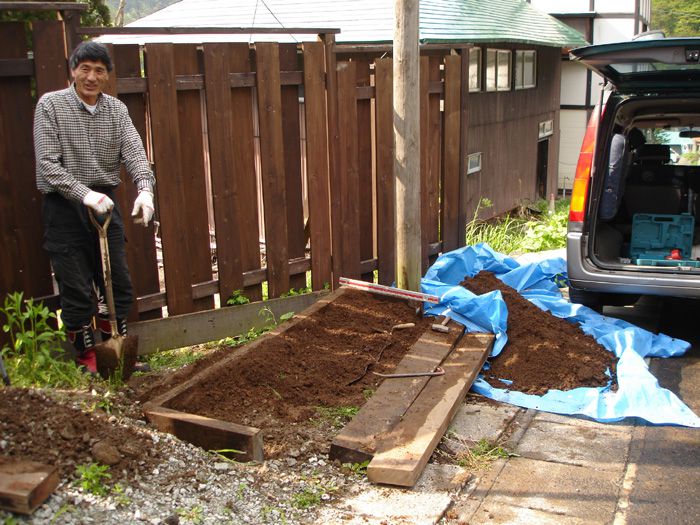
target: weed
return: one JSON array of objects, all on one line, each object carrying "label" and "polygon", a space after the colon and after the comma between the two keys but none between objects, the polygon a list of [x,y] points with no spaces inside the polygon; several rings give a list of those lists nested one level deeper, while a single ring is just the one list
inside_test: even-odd
[{"label": "weed", "polygon": [[147,357],[147,361],[152,370],[165,369],[176,369],[190,364],[202,358],[206,355],[204,352],[197,352],[192,350],[192,347],[185,347],[185,348],[156,352],[151,354]]},{"label": "weed", "polygon": [[316,407],[317,419],[319,423],[325,422],[334,428],[341,428],[351,419],[356,415],[360,408],[351,406],[349,407]]},{"label": "weed", "polygon": [[227,299],[226,304],[230,306],[242,305],[250,303],[250,299],[243,294],[242,290],[238,289],[233,291],[230,297]]},{"label": "weed", "polygon": [[189,509],[185,509],[181,508],[176,509],[176,514],[183,519],[191,522],[194,524],[201,524],[203,520],[203,509],[200,505],[196,505]]},{"label": "weed", "polygon": [[208,452],[217,458],[230,463],[237,464],[238,462],[228,455],[242,455],[246,453],[237,449],[225,448],[227,449],[208,450]]},{"label": "weed", "polygon": [[100,496],[106,496],[109,492],[109,488],[104,484],[107,480],[111,479],[112,475],[108,472],[109,466],[96,463],[89,463],[76,466],[76,474],[78,478],[77,482],[82,489],[95,495]]},{"label": "weed", "polygon": [[287,292],[281,294],[281,297],[288,297],[306,294],[312,292],[311,288],[307,286],[307,287],[296,289],[292,288]]},{"label": "weed", "polygon": [[117,506],[129,506],[131,503],[131,498],[125,494],[124,488],[117,482],[112,489],[112,494],[111,494],[114,499]]},{"label": "weed", "polygon": [[22,292],[7,294],[0,311],[5,317],[5,322],[2,326],[2,330],[9,335],[9,343],[2,346],[0,353],[15,386],[30,387],[58,387],[79,388],[88,384],[89,380],[72,360],[66,360],[60,343],[66,339],[64,330],[53,328],[57,316],[41,303],[36,303],[31,299],[24,301]]},{"label": "weed", "polygon": [[371,388],[365,388],[364,390],[363,388],[362,394],[365,400],[369,400],[373,395],[375,391]]},{"label": "weed", "polygon": [[[77,508],[69,503],[64,503],[52,517],[50,522],[51,524],[56,523],[60,523],[58,520],[62,515],[67,513],[71,513]],[[6,523],[5,525],[10,525]]]},{"label": "weed", "polygon": [[300,492],[294,494],[291,499],[291,505],[299,509],[306,509],[321,503],[321,493],[314,487],[306,487]]},{"label": "weed", "polygon": [[19,525],[21,522],[15,517],[11,515],[9,515],[3,518],[3,520],[2,525]]},{"label": "weed", "polygon": [[472,470],[485,470],[489,468],[492,462],[498,459],[512,457],[517,455],[508,451],[497,443],[484,439],[482,439],[473,446],[467,450],[457,454],[456,458],[458,466]]},{"label": "weed", "polygon": [[247,484],[243,482],[239,482],[236,493],[236,496],[239,501],[243,500],[245,492],[247,488]]},{"label": "weed", "polygon": [[107,414],[111,414],[112,409],[114,406],[114,401],[109,397],[111,392],[107,391],[102,399],[97,400],[92,402],[84,401],[82,403],[83,410],[87,412],[93,412],[98,409],[102,410]]},{"label": "weed", "polygon": [[351,472],[356,475],[365,475],[367,471],[367,468],[369,464],[369,459],[360,463],[344,463],[341,465]]}]

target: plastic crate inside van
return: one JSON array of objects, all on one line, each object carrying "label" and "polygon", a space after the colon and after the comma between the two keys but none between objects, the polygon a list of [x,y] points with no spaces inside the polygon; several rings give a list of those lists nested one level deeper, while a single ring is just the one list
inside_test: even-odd
[{"label": "plastic crate inside van", "polygon": [[680,250],[681,259],[690,259],[693,244],[694,216],[689,214],[672,215],[664,214],[648,214],[638,213],[633,216],[632,232],[630,246],[630,259],[652,259],[663,260],[675,249]]}]

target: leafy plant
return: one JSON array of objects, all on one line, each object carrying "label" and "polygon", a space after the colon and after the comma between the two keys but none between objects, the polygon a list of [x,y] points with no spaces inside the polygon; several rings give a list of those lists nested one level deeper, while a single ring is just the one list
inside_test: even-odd
[{"label": "leafy plant", "polygon": [[203,509],[200,505],[196,505],[189,509],[177,508],[176,512],[178,516],[195,524],[200,524],[203,520]]},{"label": "leafy plant", "polygon": [[317,420],[319,423],[324,422],[328,423],[332,428],[341,428],[351,419],[356,415],[360,408],[351,406],[349,407],[316,407],[317,416]]},{"label": "leafy plant", "polygon": [[242,290],[238,289],[233,291],[230,297],[227,299],[226,304],[230,306],[241,305],[250,303],[250,299],[244,295]]},{"label": "leafy plant", "polygon": [[300,288],[296,289],[292,288],[287,292],[281,294],[281,297],[288,297],[306,294],[312,292],[311,288],[307,286],[308,287]]},{"label": "leafy plant", "polygon": [[350,471],[354,474],[359,475],[365,475],[367,471],[367,468],[369,464],[369,459],[360,463],[343,463],[342,466]]},{"label": "leafy plant", "polygon": [[3,346],[0,352],[15,386],[36,387],[50,386],[75,388],[88,384],[88,379],[74,362],[64,358],[64,351],[60,343],[66,339],[64,330],[52,327],[57,316],[41,303],[37,303],[32,299],[24,301],[22,292],[7,294],[0,312],[6,318],[1,330],[9,335],[10,343]]},{"label": "leafy plant", "polygon": [[109,489],[104,483],[112,477],[109,472],[109,466],[96,463],[89,463],[76,466],[76,474],[78,478],[77,482],[82,489],[95,495],[100,496],[105,496],[109,493]]},{"label": "leafy plant", "polygon": [[130,497],[126,495],[125,490],[118,482],[112,489],[112,494],[111,494],[114,499],[117,506],[126,506],[130,505],[132,501]]},{"label": "leafy plant", "polygon": [[294,494],[291,499],[292,506],[301,509],[306,509],[321,503],[321,493],[313,487],[307,487],[300,492]]}]

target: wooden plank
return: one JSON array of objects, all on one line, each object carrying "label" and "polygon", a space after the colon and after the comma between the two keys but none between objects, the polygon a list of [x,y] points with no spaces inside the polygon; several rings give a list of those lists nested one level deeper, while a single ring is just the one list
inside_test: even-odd
[{"label": "wooden plank", "polygon": [[[304,219],[301,166],[301,151],[299,89],[297,85],[281,85],[281,106],[284,152],[284,166],[287,210],[288,258],[304,257],[306,242],[304,230]],[[296,44],[279,44],[280,69],[290,71],[299,68]],[[290,288],[304,288],[306,284],[306,278],[305,274],[290,275]]]},{"label": "wooden plank", "polygon": [[281,98],[279,56],[279,49],[277,43],[257,43],[256,48],[256,66],[257,76],[258,110],[260,126],[260,143],[265,225],[266,253],[268,276],[268,293],[271,298],[278,297],[289,290],[288,243],[286,189],[284,169],[284,148],[281,109]]},{"label": "wooden plank", "polygon": [[303,43],[304,67],[304,80],[306,148],[306,160],[311,256],[312,290],[321,289],[332,280],[331,255],[329,176],[328,157],[328,142],[326,122],[325,79],[323,48],[321,43]]},{"label": "wooden plank", "polygon": [[394,154],[393,119],[393,71],[392,58],[375,60],[375,76],[376,98],[375,102],[376,120],[376,184],[378,281],[381,284],[391,285],[394,281],[396,264],[395,251],[395,182],[393,170]]},{"label": "wooden plank", "polygon": [[[358,182],[360,250],[360,260],[370,259],[374,257],[374,216],[375,210],[373,177],[371,100],[367,99],[358,100],[356,87],[357,120],[357,152]],[[370,59],[361,56],[354,59],[356,70],[356,86],[365,87],[370,87]],[[372,282],[374,275],[371,273],[361,274],[362,279]]]},{"label": "wooden plank", "polygon": [[338,287],[338,280],[342,273],[342,219],[340,201],[341,197],[340,188],[340,150],[341,146],[339,132],[338,103],[338,81],[336,55],[334,51],[335,41],[335,36],[327,33],[323,38],[326,67],[326,85],[328,132],[328,149],[331,213],[331,223],[333,288]]},{"label": "wooden plank", "polygon": [[[155,226],[153,222],[146,228],[127,219],[124,223],[126,237],[129,241],[126,246],[127,260],[133,284],[137,297],[160,292],[160,284],[155,239]],[[139,45],[134,44],[112,46],[112,56],[114,64],[113,77],[117,78],[116,86],[118,90],[118,77],[131,78],[145,81],[141,76],[141,62]],[[131,120],[140,136],[143,144],[147,145],[146,114],[146,101],[144,93],[128,93],[119,95],[120,100],[127,106]],[[121,176],[123,183],[119,185],[116,193],[121,209],[129,213],[139,191],[123,169]],[[130,316],[130,320],[159,318],[163,315],[160,308],[147,312],[139,312],[138,298]],[[156,177],[155,193],[159,191],[158,177]]]},{"label": "wooden plank", "polygon": [[[384,380],[374,394],[353,418],[333,440],[329,454],[331,460],[337,459],[342,462],[359,463],[371,460],[377,450],[378,438],[386,434],[398,423],[428,382],[429,376]],[[441,333],[430,330],[426,331],[399,363],[393,373],[416,373],[432,371],[435,367],[439,366],[452,349],[463,332],[463,327],[454,322],[449,324],[450,333]]]},{"label": "wooden plank", "polygon": [[338,106],[338,116],[339,138],[341,146],[339,150],[339,168],[337,188],[331,191],[339,191],[340,217],[341,222],[340,229],[341,239],[340,264],[341,276],[355,278],[360,278],[360,230],[358,152],[358,140],[357,105],[355,85],[356,79],[356,70],[354,62],[341,62],[337,64]]},{"label": "wooden plank", "polygon": [[58,470],[56,466],[25,460],[0,458],[0,509],[21,514],[30,514],[37,508],[51,495],[58,485],[59,481]]},{"label": "wooden plank", "polygon": [[[235,204],[238,214],[238,239],[242,268],[245,272],[261,269],[260,243],[259,245],[260,230],[257,205],[258,201],[257,177],[255,165],[255,155],[253,105],[253,91],[249,88],[232,88],[231,97],[233,141],[232,148],[236,162],[231,167],[236,184],[238,200]],[[251,68],[249,47],[246,42],[229,44],[229,71],[250,74]],[[262,288],[260,284],[246,284],[244,272],[244,293],[253,301],[262,300]],[[233,242],[233,236],[225,242]]]},{"label": "wooden plank", "polygon": [[419,89],[420,103],[420,224],[421,252],[421,275],[424,274],[429,264],[429,258],[427,252],[427,246],[430,241],[430,137],[429,117],[430,112],[428,86],[429,78],[429,60],[428,56],[421,56],[420,61],[420,85]]},{"label": "wooden plank", "polygon": [[[205,166],[202,115],[202,103],[200,91],[177,91],[177,105],[179,129],[187,131],[179,134],[180,160],[188,206],[180,212],[187,226],[189,252],[188,257],[192,284],[212,279],[212,265],[209,224],[207,203],[208,199]],[[179,44],[174,46],[174,74],[200,74],[197,46],[193,44]],[[193,299],[194,312],[214,308],[214,296]]]},{"label": "wooden plank", "polygon": [[263,303],[255,302],[229,308],[220,308],[207,311],[173,316],[157,320],[137,322],[129,325],[130,333],[139,337],[139,354],[142,355],[160,351],[206,343],[246,333],[251,327],[262,328],[266,326],[267,321],[260,316],[261,307],[267,308],[279,319],[281,315],[290,312],[302,312],[329,292],[320,291],[311,293],[270,300]]},{"label": "wooden plank", "polygon": [[494,336],[490,334],[466,334],[441,366],[446,371],[443,376],[432,377],[401,420],[387,433],[379,438],[378,451],[368,466],[367,475],[370,482],[410,487],[414,485],[482,367],[493,345]]},{"label": "wooden plank", "polygon": [[467,159],[469,152],[469,113],[468,109],[469,95],[469,49],[464,49],[460,51],[461,61],[461,84],[460,111],[460,150],[459,155],[460,165],[459,169],[460,177],[460,183],[459,206],[457,226],[459,232],[458,243],[459,247],[464,246],[466,241],[466,237],[464,233],[469,213],[473,211],[474,205],[474,201],[479,199],[481,195],[475,195],[470,183],[467,173]]},{"label": "wooden plank", "polygon": [[175,88],[175,72],[173,44],[158,43],[146,45],[146,64],[148,81],[154,156],[158,178],[160,182],[157,194],[163,252],[164,271],[169,314],[174,315],[191,312],[193,308],[193,300],[191,287],[191,271],[189,265],[189,239],[187,224],[181,213],[188,208],[186,174],[183,172],[179,148],[181,142],[178,115],[174,110],[177,106],[177,94]]},{"label": "wooden plank", "polygon": [[458,224],[460,176],[460,143],[461,131],[460,127],[461,59],[459,55],[445,56],[445,87],[443,133],[442,193],[441,220],[441,231],[444,251],[451,251],[459,247],[459,237],[462,232]]},{"label": "wooden plank", "polygon": [[63,89],[69,85],[69,77],[66,53],[63,22],[55,20],[37,20],[32,22],[33,53],[34,59],[37,98],[48,92]]},{"label": "wooden plank", "polygon": [[[428,153],[427,190],[427,218],[426,222],[427,232],[426,238],[428,245],[439,240],[440,234],[439,226],[440,210],[440,184],[442,133],[442,114],[440,110],[441,102],[440,92],[432,89],[434,85],[441,86],[441,72],[442,56],[430,56],[428,60],[429,65],[428,80]],[[432,264],[435,258],[426,253],[428,265]],[[427,265],[422,271],[427,271]]]},{"label": "wooden plank", "polygon": [[256,428],[237,424],[207,417],[178,411],[146,403],[143,408],[146,419],[160,431],[169,433],[196,446],[215,451],[227,449],[240,451],[242,454],[236,454],[231,458],[240,461],[264,461],[262,431]]},{"label": "wooden plank", "polygon": [[243,266],[241,258],[240,239],[238,235],[240,214],[236,205],[240,200],[237,190],[237,179],[230,174],[237,162],[234,152],[231,88],[227,81],[229,70],[229,46],[224,43],[208,43],[203,46],[207,108],[207,120],[210,169],[216,232],[219,291],[223,303],[234,291],[243,289]]},{"label": "wooden plank", "polygon": [[27,76],[34,76],[34,59],[20,58],[18,59],[0,59],[0,77]]},{"label": "wooden plank", "polygon": [[[24,298],[48,295],[53,291],[48,255],[43,249],[43,227],[41,213],[42,198],[36,187],[32,124],[33,104],[30,77],[2,77],[0,81],[0,167],[0,222],[0,297],[15,291],[24,291]],[[26,58],[26,38],[24,24],[20,22],[5,22],[0,25],[0,58]]]}]

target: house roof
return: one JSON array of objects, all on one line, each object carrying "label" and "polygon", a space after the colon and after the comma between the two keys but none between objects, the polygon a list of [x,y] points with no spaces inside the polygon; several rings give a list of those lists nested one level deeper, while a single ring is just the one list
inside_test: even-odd
[{"label": "house roof", "polygon": [[[131,23],[127,27],[217,27],[336,28],[342,31],[335,36],[338,43],[391,43],[393,39],[394,0],[235,0],[183,0]],[[522,0],[420,0],[420,43],[463,43],[508,42],[559,47],[575,47],[588,44],[581,34],[550,16],[535,9]],[[128,41],[148,42],[152,41],[191,42],[226,40],[260,41],[265,40],[288,41],[313,40],[313,35],[291,35],[282,34],[118,36],[102,37],[103,41],[120,42]]]}]

